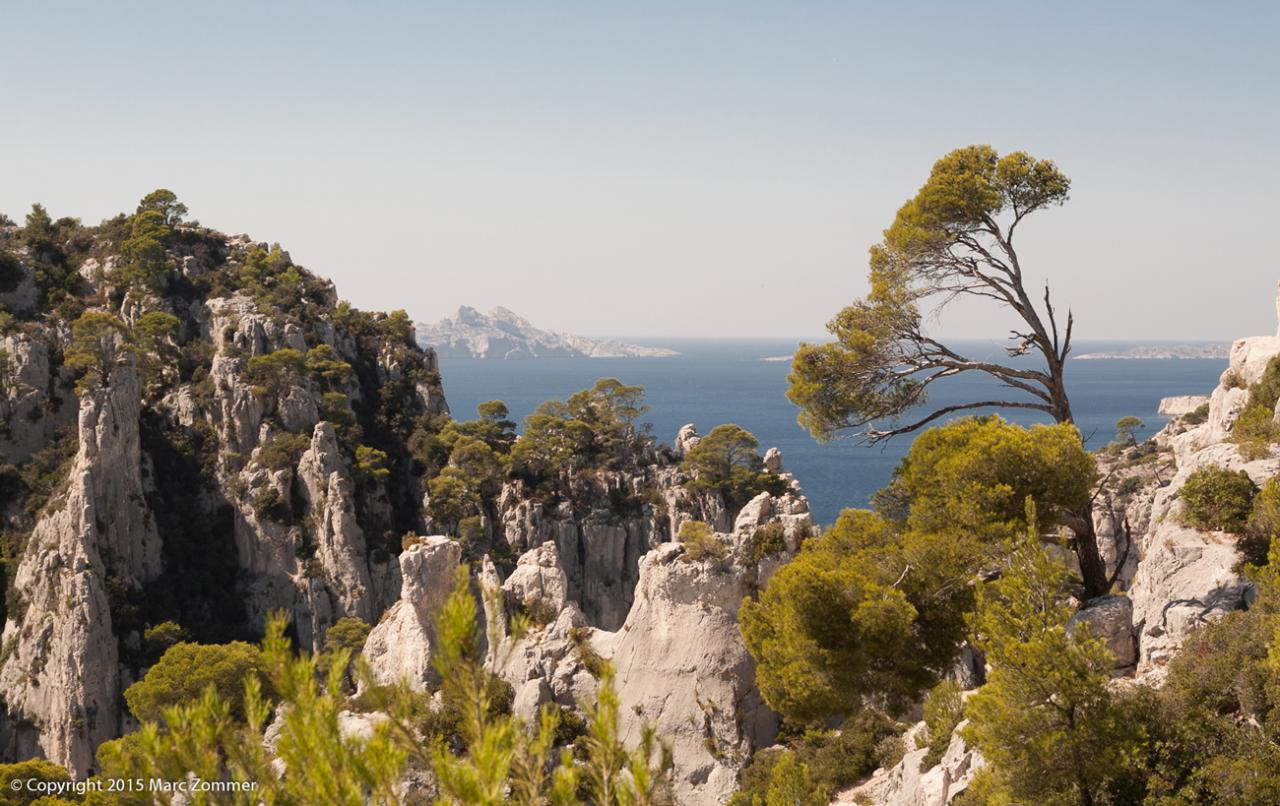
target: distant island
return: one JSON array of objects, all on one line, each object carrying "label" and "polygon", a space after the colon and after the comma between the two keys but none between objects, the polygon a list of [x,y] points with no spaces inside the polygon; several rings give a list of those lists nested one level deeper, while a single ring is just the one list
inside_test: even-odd
[{"label": "distant island", "polygon": [[468,306],[461,306],[454,315],[432,324],[420,323],[416,324],[418,343],[424,347],[432,347],[441,358],[526,359],[557,357],[595,358],[672,357],[680,354],[670,349],[629,344],[614,340],[601,340],[539,329],[526,319],[504,307],[496,307],[486,314]]},{"label": "distant island", "polygon": [[1074,357],[1078,360],[1121,359],[1228,359],[1230,352],[1230,343],[1214,343],[1209,344],[1175,345],[1139,345],[1124,350],[1086,353]]}]

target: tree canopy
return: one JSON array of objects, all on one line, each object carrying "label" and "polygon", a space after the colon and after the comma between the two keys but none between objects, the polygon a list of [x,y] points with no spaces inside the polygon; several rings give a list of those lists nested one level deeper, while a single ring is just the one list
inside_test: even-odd
[{"label": "tree canopy", "polygon": [[[960,147],[938,161],[919,192],[902,206],[880,243],[870,248],[870,293],[841,311],[827,326],[837,340],[827,345],[801,345],[794,358],[788,395],[801,409],[800,422],[821,440],[851,429],[872,442],[914,430],[953,412],[994,407],[1036,409],[1063,423],[1072,418],[1062,377],[1072,335],[1071,315],[1061,330],[1046,286],[1041,307],[1031,300],[1019,252],[1014,247],[1015,232],[1029,214],[1066,202],[1071,182],[1053,163],[1019,151],[1001,156],[988,145]],[[924,331],[925,316],[962,297],[978,297],[1012,311],[1024,326],[1011,331],[1010,358],[1037,353],[1043,367],[970,358]],[[905,422],[900,420],[910,409],[926,404],[928,387],[940,380],[971,371],[994,377],[1009,394],[944,406]]]}]

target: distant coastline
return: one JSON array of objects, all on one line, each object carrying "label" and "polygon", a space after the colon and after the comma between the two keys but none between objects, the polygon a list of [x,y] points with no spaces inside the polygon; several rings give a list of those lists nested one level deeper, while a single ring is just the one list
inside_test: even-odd
[{"label": "distant coastline", "polygon": [[1087,353],[1075,356],[1076,360],[1109,360],[1141,359],[1145,360],[1160,359],[1166,360],[1189,359],[1225,359],[1229,357],[1230,343],[1214,343],[1212,344],[1150,345],[1140,345],[1117,351],[1107,351]]}]

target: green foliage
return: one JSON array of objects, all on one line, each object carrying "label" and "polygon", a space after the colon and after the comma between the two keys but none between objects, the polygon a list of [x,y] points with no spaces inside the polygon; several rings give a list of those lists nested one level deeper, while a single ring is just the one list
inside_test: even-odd
[{"label": "green foliage", "polygon": [[1111,780],[1122,776],[1141,739],[1108,690],[1112,660],[1104,641],[1091,637],[1084,626],[1069,632],[1065,624],[1074,611],[1068,593],[1068,570],[1042,543],[1033,528],[1013,548],[999,578],[980,587],[972,624],[977,646],[985,652],[990,669],[986,684],[968,700],[965,709],[970,721],[962,731],[966,739],[975,744],[992,766],[992,791],[1000,795],[987,803],[1097,803]]},{"label": "green foliage", "polygon": [[358,477],[367,481],[380,482],[386,480],[390,475],[390,470],[387,466],[388,457],[386,452],[366,445],[358,445],[356,449],[356,459],[355,470]]},{"label": "green foliage", "polygon": [[786,530],[783,524],[778,522],[774,522],[760,526],[752,533],[749,550],[752,563],[758,563],[766,557],[780,554],[786,550]]},{"label": "green foliage", "polygon": [[891,713],[901,710],[929,686],[952,658],[964,634],[963,614],[971,605],[969,582],[973,558],[956,553],[956,543],[898,531],[895,525],[867,511],[845,510],[831,530],[806,542],[794,560],[777,571],[757,601],[746,599],[738,615],[746,646],[757,662],[757,683],[767,703],[788,718],[806,722],[836,714],[855,713],[874,702]]},{"label": "green foliage", "polygon": [[343,678],[348,684],[352,679],[354,662],[359,656],[371,629],[370,625],[358,617],[346,616],[339,619],[326,630],[323,641],[323,649],[317,657],[317,670],[325,676],[333,666],[341,661]]},{"label": "green foliage", "polygon": [[178,361],[179,354],[175,339],[179,329],[179,320],[171,314],[161,311],[148,311],[135,322],[129,334],[144,380],[151,384],[161,383],[167,378],[171,378]]},{"label": "green foliage", "polygon": [[214,645],[181,642],[171,646],[143,678],[126,689],[124,696],[131,713],[141,722],[158,722],[166,710],[174,706],[188,706],[199,702],[206,688],[213,687],[220,699],[229,703],[229,713],[237,718],[244,718],[247,712],[239,700],[248,679],[259,680],[264,672],[264,661],[258,648],[242,642]]},{"label": "green foliage", "polygon": [[723,559],[727,554],[727,548],[716,537],[711,527],[706,523],[699,521],[689,521],[682,524],[677,540],[684,545],[684,553],[682,559],[689,562],[700,562],[707,559],[716,560]]},{"label": "green foliage", "polygon": [[1202,424],[1207,421],[1210,408],[1209,402],[1205,402],[1196,407],[1197,408],[1182,417],[1182,422],[1188,425],[1197,425]]},{"label": "green foliage", "polygon": [[124,323],[114,315],[101,311],[91,310],[83,313],[72,325],[72,339],[65,351],[65,365],[83,373],[76,390],[81,393],[89,389],[107,385],[113,369],[128,362],[132,355],[128,346],[127,329]]},{"label": "green foliage", "polygon": [[339,358],[333,348],[327,344],[321,344],[308,350],[305,360],[306,370],[314,377],[318,379],[324,388],[335,390],[341,390],[345,389],[353,373],[352,366]]},{"label": "green foliage", "polygon": [[1277,538],[1280,534],[1280,477],[1273,477],[1266,482],[1253,501],[1246,528],[1241,536],[1238,544],[1247,562],[1255,566],[1265,565],[1272,545],[1277,543]]},{"label": "green foliage", "polygon": [[162,188],[147,194],[140,202],[135,213],[140,214],[151,211],[159,213],[165,226],[172,228],[181,224],[188,211],[187,207],[179,201],[173,192]]},{"label": "green foliage", "polygon": [[1249,461],[1265,458],[1270,452],[1271,445],[1280,440],[1280,426],[1276,425],[1272,408],[1259,404],[1251,404],[1241,412],[1232,426],[1230,440],[1236,444],[1242,457]]},{"label": "green foliage", "polygon": [[1133,416],[1126,416],[1119,419],[1116,423],[1116,441],[1133,446],[1137,446],[1137,440],[1136,435],[1137,431],[1145,426],[1142,420]]},{"label": "green foliage", "polygon": [[616,378],[602,378],[591,389],[577,392],[564,401],[545,401],[525,420],[524,433],[511,449],[511,472],[544,490],[559,490],[562,482],[577,473],[620,468],[633,461],[638,449],[645,439],[634,422],[649,409],[642,403],[643,391],[640,387],[623,385]]},{"label": "green foliage", "polygon": [[258,395],[271,396],[277,399],[286,394],[290,388],[301,380],[306,369],[306,359],[302,353],[292,348],[284,348],[267,354],[252,357],[248,360],[243,374],[246,381],[253,385]]},{"label": "green foliage", "polygon": [[782,493],[786,483],[779,477],[765,472],[758,450],[758,440],[749,432],[734,424],[718,425],[687,452],[682,463],[682,469],[694,477],[685,485],[692,490],[712,490],[720,493],[730,507],[739,507],[761,492]]},{"label": "green foliage", "polygon": [[1180,491],[1183,507],[1181,516],[1184,523],[1200,529],[1238,533],[1244,530],[1251,511],[1253,499],[1258,490],[1247,473],[1241,470],[1234,471],[1214,465],[1199,468],[1190,474]]},{"label": "green foliage", "polygon": [[810,730],[793,739],[786,750],[766,749],[758,751],[740,774],[738,790],[729,801],[729,806],[750,806],[764,802],[777,764],[785,756],[791,756],[808,769],[813,792],[837,792],[859,781],[881,765],[876,752],[881,742],[896,741],[901,747],[900,728],[875,710],[866,710],[842,723],[838,730]]},{"label": "green foliage", "polygon": [[[186,698],[163,713],[164,724],[148,722],[139,732],[100,747],[97,755],[105,777],[183,780],[189,772],[204,780],[252,783],[255,787],[229,792],[196,792],[190,801],[199,806],[208,804],[321,803],[343,806],[391,806],[400,802],[396,789],[408,754],[401,742],[391,740],[391,726],[385,722],[375,724],[368,736],[350,735],[343,730],[340,714],[348,708],[341,681],[345,658],[335,657],[327,675],[321,678],[311,657],[293,655],[282,618],[271,617],[261,651],[250,647],[257,656],[256,667],[262,673],[245,675],[238,691],[223,692],[220,686],[210,686],[201,696]],[[284,706],[272,756],[268,754],[263,742],[273,704],[263,691],[269,689],[277,693]],[[272,766],[276,758],[289,770],[306,772],[280,776]],[[177,802],[171,793],[157,793],[153,797],[163,805]]]},{"label": "green foliage", "polygon": [[[868,295],[845,308],[826,326],[836,340],[820,345],[801,344],[793,360],[788,398],[800,408],[799,422],[821,441],[833,438],[841,430],[858,428],[869,440],[913,430],[932,421],[933,415],[903,426],[896,422],[907,410],[925,403],[927,387],[936,380],[963,372],[980,371],[1028,394],[1011,402],[1021,407],[1042,409],[1061,421],[1069,419],[1069,407],[1060,382],[1066,344],[1048,335],[1059,332],[1049,309],[1046,323],[1027,301],[1017,255],[1012,246],[1012,230],[1029,214],[1065,202],[1071,182],[1053,163],[1018,151],[1001,157],[988,145],[975,145],[954,150],[935,163],[926,183],[901,207],[881,243],[871,248]],[[922,333],[921,301],[937,294],[940,308],[963,294],[975,294],[1011,307],[1026,323],[1029,334],[1010,350],[1026,353],[1033,347],[1044,356],[1046,367],[1039,372],[966,358]],[[934,413],[979,407],[981,400]]]},{"label": "green foliage", "polygon": [[131,219],[129,237],[121,244],[121,254],[124,262],[109,279],[116,284],[159,292],[164,289],[173,262],[166,251],[172,232],[171,228],[166,222],[166,214],[158,209],[141,209]]},{"label": "green foliage", "polygon": [[273,433],[269,439],[260,445],[255,455],[256,462],[271,470],[276,471],[295,468],[303,453],[309,448],[310,439],[306,434],[278,431]]},{"label": "green foliage", "polygon": [[1280,398],[1280,357],[1273,357],[1268,363],[1260,380],[1250,388],[1249,406],[1260,406],[1272,411],[1275,410],[1277,402]]},{"label": "green foliage", "polygon": [[964,702],[960,685],[953,678],[946,678],[932,689],[924,704],[923,717],[926,726],[924,732],[916,737],[917,747],[928,747],[928,752],[920,763],[920,770],[926,770],[936,765],[941,759],[950,743],[954,730],[964,718]]},{"label": "green foliage", "polygon": [[28,782],[46,782],[50,783],[71,782],[71,777],[68,771],[61,766],[45,759],[31,759],[9,764],[0,764],[0,806],[25,806],[39,801],[43,804],[49,803],[49,799],[41,796],[38,791],[30,791],[39,785]]},{"label": "green foliage", "polygon": [[894,495],[909,507],[906,525],[921,532],[970,534],[987,543],[1009,539],[1026,531],[1025,500],[1031,496],[1047,525],[1056,525],[1065,513],[1080,509],[1088,500],[1097,474],[1092,456],[1084,450],[1078,431],[1071,425],[1037,425],[1028,429],[1008,423],[996,416],[965,418],[925,432],[916,439],[893,475]]},{"label": "green foliage", "polygon": [[168,620],[146,628],[143,635],[144,652],[148,664],[154,664],[164,655],[167,650],[178,643],[190,641],[190,634],[176,622]]}]

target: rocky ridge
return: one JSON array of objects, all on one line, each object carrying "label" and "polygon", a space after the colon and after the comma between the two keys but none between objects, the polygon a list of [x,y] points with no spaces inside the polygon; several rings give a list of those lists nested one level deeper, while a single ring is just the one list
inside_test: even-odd
[{"label": "rocky ridge", "polygon": [[468,306],[461,306],[454,315],[431,324],[418,323],[418,341],[423,347],[434,349],[442,358],[521,359],[560,357],[613,358],[622,357],[671,357],[679,354],[669,349],[629,344],[614,340],[602,340],[544,330],[536,327],[526,319],[503,307],[497,307],[486,314]]}]

